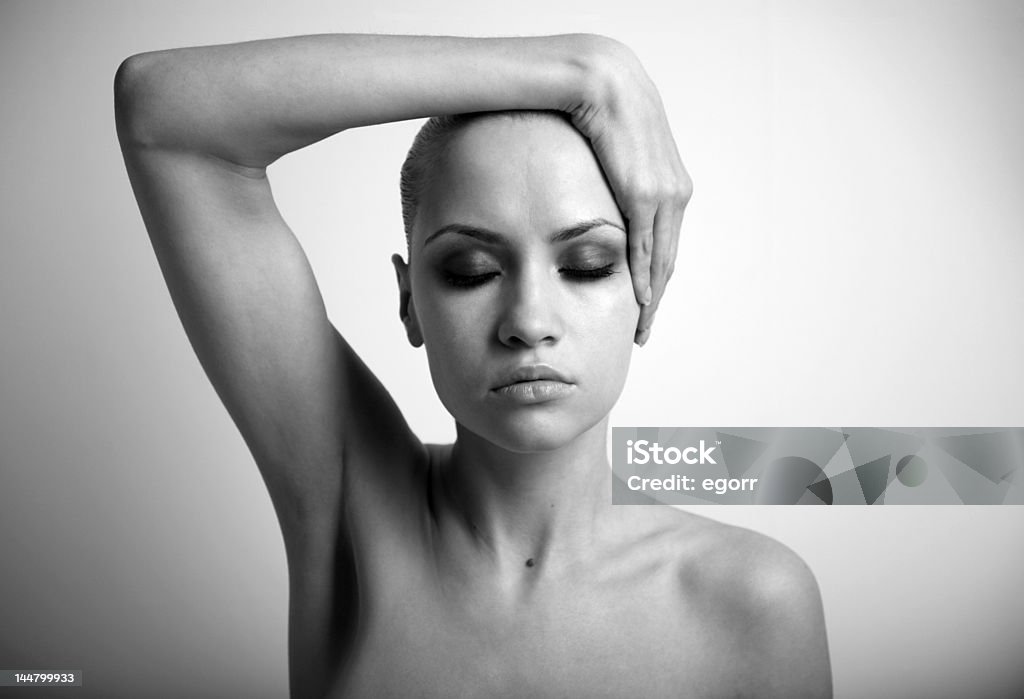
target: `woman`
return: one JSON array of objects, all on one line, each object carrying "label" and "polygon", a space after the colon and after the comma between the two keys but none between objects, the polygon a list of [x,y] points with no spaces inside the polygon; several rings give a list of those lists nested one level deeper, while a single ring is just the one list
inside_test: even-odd
[{"label": "woman", "polygon": [[[170,292],[197,355],[252,451],[271,495],[283,531],[290,575],[290,682],[292,696],[827,696],[831,689],[821,604],[813,577],[795,554],[768,539],[663,507],[612,507],[606,449],[607,416],[624,383],[633,341],[644,343],[671,269],[689,185],[654,86],[628,48],[603,37],[575,35],[521,39],[355,36],[316,36],[145,54],[126,60],[116,78],[118,131],[130,177]],[[303,251],[275,208],[265,169],[280,156],[348,128],[446,113],[474,115],[427,122],[402,172],[409,261],[396,256],[401,318],[411,343],[425,346],[435,387],[458,424],[454,446],[421,445],[386,392],[331,324]]]}]

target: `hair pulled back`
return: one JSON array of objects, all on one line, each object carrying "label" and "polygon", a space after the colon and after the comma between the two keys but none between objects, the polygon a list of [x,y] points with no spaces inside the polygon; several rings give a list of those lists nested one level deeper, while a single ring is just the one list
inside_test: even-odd
[{"label": "hair pulled back", "polygon": [[438,116],[428,119],[416,135],[401,169],[400,180],[400,189],[403,221],[408,251],[411,255],[412,234],[421,196],[436,170],[436,165],[454,136],[469,124],[480,119],[499,117],[529,119],[544,116],[558,118],[570,121],[568,115],[558,111],[509,110],[504,111],[480,112]]}]

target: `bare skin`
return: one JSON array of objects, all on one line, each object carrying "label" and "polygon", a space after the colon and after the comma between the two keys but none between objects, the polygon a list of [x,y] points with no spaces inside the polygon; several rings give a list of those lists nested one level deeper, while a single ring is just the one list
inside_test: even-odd
[{"label": "bare skin", "polygon": [[[169,289],[196,353],[254,455],[275,505],[286,545],[290,583],[290,688],[293,697],[614,696],[829,696],[831,689],[823,616],[814,578],[795,554],[769,539],[664,507],[612,507],[606,451],[607,413],[622,389],[633,341],[645,341],[674,259],[677,234],[689,187],[655,91],[627,49],[597,36],[502,40],[395,37],[313,37],[142,55],[123,64],[117,80],[118,126],[129,174]],[[505,109],[564,110],[583,135],[558,118],[486,118],[460,132],[439,168],[416,223],[409,262],[397,257],[401,318],[413,345],[425,344],[435,385],[459,428],[455,446],[421,445],[390,397],[331,324],[300,246],[276,210],[264,170],[273,159],[345,128],[425,115]],[[513,373],[524,368],[558,372],[558,380],[536,382]]]}]

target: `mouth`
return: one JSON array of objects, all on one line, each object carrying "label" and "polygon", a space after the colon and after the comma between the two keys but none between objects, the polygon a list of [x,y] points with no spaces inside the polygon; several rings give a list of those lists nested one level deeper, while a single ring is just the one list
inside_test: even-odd
[{"label": "mouth", "polygon": [[530,365],[516,368],[501,378],[498,384],[491,391],[501,397],[520,403],[534,403],[545,402],[565,397],[574,390],[575,384],[564,375],[548,365]]}]

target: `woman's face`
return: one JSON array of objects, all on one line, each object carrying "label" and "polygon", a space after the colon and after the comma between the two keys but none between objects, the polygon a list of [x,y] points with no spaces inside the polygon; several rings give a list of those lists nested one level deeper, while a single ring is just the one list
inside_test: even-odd
[{"label": "woman's face", "polygon": [[603,420],[620,394],[626,377],[639,310],[632,290],[623,220],[588,144],[576,130],[558,117],[540,115],[527,118],[491,117],[472,122],[454,136],[421,197],[411,245],[411,271],[398,262],[400,278],[409,296],[407,323],[412,337],[420,336],[425,344],[434,385],[443,404],[463,427],[501,447],[518,453],[557,449]]}]

